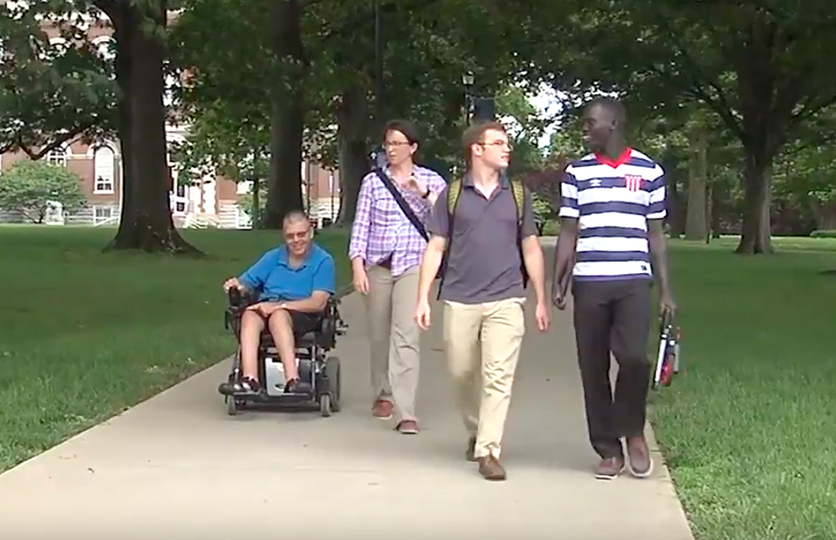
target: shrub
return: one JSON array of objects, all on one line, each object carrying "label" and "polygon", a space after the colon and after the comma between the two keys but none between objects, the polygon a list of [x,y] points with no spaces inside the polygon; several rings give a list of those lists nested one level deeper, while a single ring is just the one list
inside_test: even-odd
[{"label": "shrub", "polygon": [[65,211],[73,211],[86,205],[86,198],[81,187],[82,180],[77,174],[66,168],[39,161],[26,160],[17,162],[0,176],[0,209],[21,214],[29,221],[39,224],[43,223],[50,208],[58,202]]}]

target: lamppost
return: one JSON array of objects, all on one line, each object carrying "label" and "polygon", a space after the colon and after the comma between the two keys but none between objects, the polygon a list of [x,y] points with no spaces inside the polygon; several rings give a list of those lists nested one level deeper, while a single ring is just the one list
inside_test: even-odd
[{"label": "lamppost", "polygon": [[470,117],[471,99],[471,89],[474,83],[474,75],[472,71],[465,71],[462,76],[462,82],[465,88],[465,113],[464,117],[465,125],[469,124]]},{"label": "lamppost", "polygon": [[383,32],[379,0],[373,0],[374,22],[374,46],[375,68],[375,102],[376,110],[375,112],[377,127],[382,127],[383,116],[384,71]]},{"label": "lamppost", "polygon": [[[383,36],[382,20],[380,10],[380,0],[373,0],[374,27],[375,95],[374,126],[376,131],[381,130],[384,122],[383,115],[384,73]],[[380,144],[376,144],[373,149],[369,157],[373,168],[381,168],[385,167],[385,154],[384,149]]]}]

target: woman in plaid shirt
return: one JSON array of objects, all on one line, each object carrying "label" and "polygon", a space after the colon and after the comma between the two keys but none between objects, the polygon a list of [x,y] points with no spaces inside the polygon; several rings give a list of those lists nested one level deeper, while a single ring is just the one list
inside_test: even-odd
[{"label": "woman in plaid shirt", "polygon": [[429,213],[439,194],[447,185],[438,173],[414,163],[413,158],[419,144],[417,128],[406,120],[392,120],[385,126],[383,143],[388,163],[382,171],[369,173],[362,181],[349,249],[349,256],[352,260],[354,288],[365,297],[368,316],[374,417],[388,420],[396,407],[398,415],[397,431],[406,434],[415,434],[418,430],[415,402],[419,376],[420,349],[419,344],[420,332],[413,317],[416,306],[419,268],[426,245],[425,236],[407,216],[390,190],[396,191],[420,223],[426,223]]}]

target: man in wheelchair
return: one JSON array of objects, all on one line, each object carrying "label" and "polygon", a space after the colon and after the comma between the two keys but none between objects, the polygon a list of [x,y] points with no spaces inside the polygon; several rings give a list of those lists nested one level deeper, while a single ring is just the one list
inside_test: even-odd
[{"label": "man in wheelchair", "polygon": [[285,392],[296,394],[312,394],[312,388],[308,382],[300,380],[296,356],[296,341],[300,336],[318,329],[326,312],[329,300],[335,292],[336,283],[334,258],[312,240],[312,227],[306,215],[299,211],[293,211],[284,218],[283,229],[285,244],[268,251],[241,276],[227,279],[223,285],[225,291],[236,288],[246,295],[258,294],[256,303],[249,306],[241,316],[239,335],[242,376],[239,382],[224,383],[220,390],[224,395],[258,393],[263,382],[258,380],[258,357],[262,333],[267,328],[270,333],[283,366],[286,380]]}]

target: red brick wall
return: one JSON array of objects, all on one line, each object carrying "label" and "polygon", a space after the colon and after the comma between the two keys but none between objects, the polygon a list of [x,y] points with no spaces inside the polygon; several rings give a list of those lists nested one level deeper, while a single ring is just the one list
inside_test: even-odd
[{"label": "red brick wall", "polygon": [[314,163],[308,164],[308,184],[310,187],[310,191],[309,195],[311,199],[328,198],[332,196],[332,188],[329,181],[330,176],[333,174],[333,197],[339,197],[339,180],[338,173],[322,167]]},{"label": "red brick wall", "polygon": [[[121,169],[118,159],[118,148],[111,147],[117,159],[114,165],[114,193],[94,194],[95,182],[95,165],[92,151],[89,146],[80,142],[76,142],[71,145],[65,156],[67,168],[77,174],[81,180],[81,188],[91,205],[99,205],[118,204],[121,196]],[[29,159],[25,152],[19,151],[14,153],[7,153],[2,156],[2,169],[6,170],[16,162],[23,159]],[[40,159],[46,161],[47,155]]]},{"label": "red brick wall", "polygon": [[237,183],[222,176],[217,176],[215,189],[216,193],[216,198],[218,202],[223,201],[237,201],[239,197],[237,193]]}]

